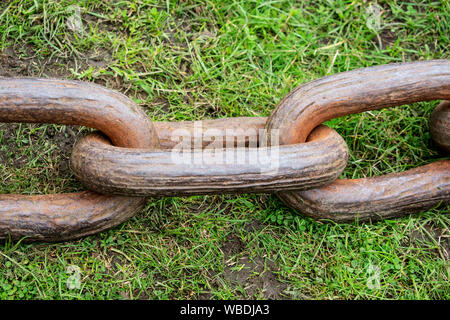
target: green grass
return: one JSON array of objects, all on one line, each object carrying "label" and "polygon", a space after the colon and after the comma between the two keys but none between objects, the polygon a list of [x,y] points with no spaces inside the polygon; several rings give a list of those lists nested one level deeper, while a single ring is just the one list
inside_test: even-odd
[{"label": "green grass", "polygon": [[[371,29],[369,2],[361,1],[149,1],[145,0],[119,1],[16,0],[0,2],[0,75],[54,77],[92,81],[126,94],[140,105],[153,121],[195,120],[243,116],[268,116],[282,97],[299,84],[330,74],[370,66],[394,62],[449,58],[450,6],[449,1],[377,1],[382,11],[380,29]],[[436,209],[399,219],[367,224],[327,224],[316,222],[289,209],[274,196],[265,194],[153,199],[142,212],[129,221],[112,230],[76,241],[52,244],[40,243],[29,244],[8,241],[0,245],[0,299],[234,299],[238,298],[343,299],[449,299],[449,208]],[[442,158],[431,141],[428,126],[430,113],[438,102],[432,101],[340,118],[327,122],[345,138],[351,152],[348,166],[341,177],[356,178],[401,171],[435,161]],[[72,144],[85,129],[51,125],[0,125],[0,176],[3,182],[1,192],[28,194],[70,192],[84,189],[67,167]],[[68,267],[74,265],[80,269],[81,288],[67,288]],[[83,30],[73,31],[66,24],[77,9],[67,9],[74,4],[79,6]],[[374,273],[379,274],[379,286],[370,285]]]}]

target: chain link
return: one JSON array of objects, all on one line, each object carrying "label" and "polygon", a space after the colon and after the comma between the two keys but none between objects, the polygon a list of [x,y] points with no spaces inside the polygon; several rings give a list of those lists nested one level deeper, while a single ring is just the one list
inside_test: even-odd
[{"label": "chain link", "polygon": [[[330,183],[337,179],[347,164],[348,150],[344,140],[333,130],[325,126],[320,126],[314,131],[309,142],[275,147],[247,147],[235,148],[235,143],[230,143],[229,147],[223,148],[223,143],[228,137],[223,135],[226,127],[218,129],[215,139],[220,142],[219,148],[212,150],[203,149],[201,145],[192,151],[193,144],[188,144],[184,154],[176,154],[173,150],[157,150],[122,148],[112,146],[97,133],[81,139],[74,149],[71,160],[72,168],[77,176],[89,189],[108,194],[151,196],[178,196],[235,193],[272,192],[284,190],[304,190]],[[230,122],[244,124],[245,120],[234,118]]]},{"label": "chain link", "polygon": [[[100,86],[83,82],[51,79],[28,79],[0,78],[0,122],[53,123],[82,125],[102,130],[115,144],[126,147],[156,147],[160,145],[152,125],[145,114],[131,100],[120,94]],[[37,240],[54,241],[68,240],[95,233],[108,229],[121,223],[141,210],[146,203],[143,198],[102,195],[89,191],[75,193],[52,195],[16,195],[0,194],[0,239],[11,238],[16,239],[25,237],[27,241]]]},{"label": "chain link", "polygon": [[[337,74],[310,82],[296,88],[282,100],[270,117],[267,124],[268,130],[279,129],[283,144],[305,142],[312,128],[323,122],[340,116],[409,103],[439,99],[450,99],[450,60],[436,60],[410,63],[392,64],[361,69]],[[440,204],[447,204],[450,200],[450,180],[449,159],[416,169],[380,177],[354,180],[343,179],[319,188],[306,191],[285,191],[276,193],[289,207],[317,219],[330,219],[338,222],[377,220],[381,218],[396,217],[431,208]],[[432,132],[438,144],[445,146],[448,142],[448,112],[444,118],[444,103],[437,111],[432,122]]]},{"label": "chain link", "polygon": [[[84,137],[75,145],[71,159],[72,167],[76,175],[90,191],[68,194],[28,196],[22,195],[0,195],[0,238],[26,238],[30,240],[58,241],[72,239],[102,231],[121,223],[141,210],[146,202],[144,196],[174,196],[252,192],[274,192],[290,207],[316,219],[329,219],[339,222],[397,217],[450,202],[450,160],[444,160],[403,172],[378,177],[352,180],[336,180],[347,165],[348,148],[337,132],[321,124],[333,118],[353,113],[416,102],[450,98],[450,60],[433,60],[412,63],[392,64],[345,72],[312,81],[295,89],[283,99],[269,118],[238,118],[176,123],[151,123],[139,107],[126,97],[100,86],[77,81],[67,81],[52,79],[0,79],[0,122],[28,122],[83,125],[100,131]],[[438,146],[449,152],[450,102],[444,101],[433,112],[430,122],[431,135]]]}]

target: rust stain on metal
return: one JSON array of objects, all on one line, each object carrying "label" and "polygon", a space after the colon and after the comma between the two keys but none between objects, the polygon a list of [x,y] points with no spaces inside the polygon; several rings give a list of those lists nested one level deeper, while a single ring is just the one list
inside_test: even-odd
[{"label": "rust stain on metal", "polygon": [[95,84],[79,81],[53,79],[21,78],[0,78],[0,122],[50,123],[72,125],[81,125],[100,130],[110,138],[114,145],[121,147],[138,148],[143,148],[151,146],[159,146],[158,137],[151,122],[140,108],[132,101],[124,95]]},{"label": "rust stain on metal", "polygon": [[[51,79],[32,79],[0,78],[0,122],[22,122],[68,124],[82,125],[101,130],[118,146],[129,147],[159,147],[158,139],[155,131],[145,114],[130,100],[124,96],[101,86],[82,82]],[[141,198],[102,195],[89,191],[79,193],[31,196],[21,195],[0,195],[0,238],[19,238],[26,237],[26,241],[38,240],[45,241],[59,241],[77,238],[104,230],[119,224],[135,214],[143,207],[145,200]]]},{"label": "rust stain on metal", "polygon": [[328,219],[337,222],[365,221],[371,221],[402,216],[406,214],[430,209],[440,204],[444,205],[450,203],[450,160],[444,160],[399,173],[394,173],[383,176],[359,179],[344,179],[338,180],[326,186],[305,191],[277,193],[279,197],[289,206],[302,213],[315,219]]},{"label": "rust stain on metal", "polygon": [[[439,99],[450,99],[450,60],[432,60],[427,61],[384,65],[341,73],[323,78],[301,85],[295,89],[282,100],[270,117],[266,126],[269,131],[275,129],[280,130],[281,144],[288,144],[305,142],[312,129],[323,122],[340,116],[409,103]],[[285,191],[276,193],[287,205],[317,219],[330,219],[340,222],[359,220],[376,220],[381,216],[396,217],[433,207],[441,203],[448,203],[450,189],[448,160],[411,171],[377,178],[350,180],[339,180],[329,185],[308,191]],[[448,149],[448,103],[444,102],[433,115],[431,122],[432,135],[440,146]],[[397,190],[387,189],[390,184],[397,186]]]},{"label": "rust stain on metal", "polygon": [[[171,150],[157,150],[118,148],[110,145],[107,140],[96,134],[85,137],[76,144],[71,159],[72,169],[88,189],[107,194],[150,196],[177,196],[234,193],[271,192],[282,190],[303,190],[329,183],[337,179],[347,164],[348,150],[344,140],[333,130],[325,126],[318,126],[310,136],[310,142],[281,146],[275,152],[270,148],[245,148],[241,155],[243,162],[233,160],[227,163],[228,155],[233,159],[236,149],[223,148],[222,163],[201,161],[197,163],[194,159],[202,157],[202,150],[192,150],[187,158],[192,161],[174,163]],[[229,127],[252,129],[254,133],[263,123],[260,118],[249,122],[247,118],[233,118],[226,120],[210,120],[204,129],[215,128],[215,137],[221,139]],[[192,123],[179,123],[174,126],[170,123],[156,124],[161,141],[168,141],[167,137],[173,132],[174,128],[192,130]],[[260,155],[268,155],[268,162],[262,163],[256,158]],[[257,161],[250,161],[251,155],[254,155]],[[164,144],[170,148],[170,142]],[[276,161],[276,167],[272,166]]]},{"label": "rust stain on metal", "polygon": [[[200,135],[215,127],[214,137],[224,138],[228,129],[254,129],[257,136],[260,129],[279,130],[280,143],[277,169],[266,171],[257,163],[212,165],[174,164],[170,150],[177,143],[170,138],[178,128],[191,133],[195,130],[195,122],[152,124],[140,108],[125,96],[97,85],[84,82],[52,79],[36,79],[0,78],[0,122],[26,122],[82,125],[100,130],[104,135],[96,133],[81,139],[75,147],[71,160],[74,171],[88,188],[107,194],[100,194],[90,191],[67,194],[30,196],[20,195],[0,195],[0,238],[26,238],[26,240],[55,241],[74,239],[108,229],[124,221],[139,211],[145,204],[144,196],[210,194],[245,192],[276,192],[287,205],[317,219],[329,219],[342,222],[396,217],[450,202],[450,159],[402,172],[374,178],[335,181],[347,164],[348,150],[343,139],[333,130],[320,124],[330,119],[349,114],[420,101],[439,99],[450,100],[450,60],[435,60],[411,63],[393,64],[345,72],[313,81],[298,87],[283,99],[269,118],[238,118],[202,121],[203,129]],[[447,100],[440,104],[433,113],[430,123],[431,134],[437,145],[449,152],[449,104]],[[246,137],[243,145],[249,146],[250,140]],[[199,150],[190,150],[192,156]],[[249,157],[250,147],[244,157]],[[203,139],[201,147],[207,147]],[[243,138],[240,132],[236,137]]]}]

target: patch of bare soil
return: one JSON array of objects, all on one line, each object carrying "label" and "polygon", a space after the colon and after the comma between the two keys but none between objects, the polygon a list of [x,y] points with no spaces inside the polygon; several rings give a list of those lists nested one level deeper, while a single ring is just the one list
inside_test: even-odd
[{"label": "patch of bare soil", "polygon": [[264,224],[257,220],[252,220],[252,221],[246,224],[245,229],[248,232],[255,232],[259,231],[264,228]]},{"label": "patch of bare soil", "polygon": [[[439,256],[441,255],[439,251],[441,251],[444,258],[448,260],[450,257],[450,242],[449,231],[447,228],[443,228],[429,224],[425,224],[423,230],[419,230],[417,229],[412,231],[409,236],[409,243],[416,247],[421,248],[425,250],[430,251]],[[433,243],[437,243],[439,249],[430,249],[433,245]]]},{"label": "patch of bare soil", "polygon": [[90,67],[99,68],[103,68],[107,66],[111,60],[111,53],[106,50],[91,50],[84,53],[79,57],[68,57],[56,56],[45,58],[37,56],[34,52],[33,46],[28,45],[20,47],[9,47],[0,52],[0,76],[7,77],[33,77],[56,78],[74,78],[71,69],[80,73],[86,70]]},{"label": "patch of bare soil", "polygon": [[383,50],[393,45],[397,41],[397,37],[391,30],[385,29],[377,36],[372,39],[378,46],[380,41],[381,41],[381,46]]},{"label": "patch of bare soil", "polygon": [[228,266],[225,268],[224,275],[225,279],[234,284],[242,286],[248,296],[253,297],[261,291],[264,298],[271,299],[281,299],[286,298],[283,294],[287,287],[287,285],[279,281],[276,275],[272,270],[275,266],[275,264],[260,257],[255,257],[253,260],[246,256],[239,258],[238,264],[239,268]]},{"label": "patch of bare soil", "polygon": [[[44,129],[37,129],[42,125],[36,124],[0,123],[0,132],[2,132],[2,142],[3,150],[0,151],[0,160],[5,166],[17,169],[26,168],[29,166],[29,161],[33,161],[35,166],[24,171],[26,173],[32,174],[37,180],[48,186],[48,189],[56,191],[63,188],[70,181],[71,187],[80,188],[81,184],[76,181],[70,168],[70,158],[73,146],[82,135],[76,126],[48,126]],[[19,144],[18,137],[24,136]],[[47,173],[51,170],[51,174]]]},{"label": "patch of bare soil", "polygon": [[226,257],[232,256],[237,254],[241,252],[245,247],[245,246],[237,235],[229,235],[227,238],[226,242],[224,244],[221,249],[225,256]]},{"label": "patch of bare soil", "polygon": [[[278,269],[275,263],[267,259],[260,257],[251,258],[246,255],[239,257],[237,264],[232,263],[226,266],[222,276],[233,285],[242,287],[245,291],[245,295],[240,298],[255,297],[260,293],[267,299],[284,299],[288,298],[284,292],[287,288],[286,284],[280,281],[275,273]],[[237,236],[229,236],[222,249],[226,258],[240,253],[245,246]]]},{"label": "patch of bare soil", "polygon": [[26,45],[22,47],[9,47],[3,50],[0,54],[0,76],[7,77],[37,77],[60,78],[70,77],[71,75],[70,68],[75,68],[76,63],[74,59],[57,57],[53,58],[40,58],[35,55],[32,46]]}]

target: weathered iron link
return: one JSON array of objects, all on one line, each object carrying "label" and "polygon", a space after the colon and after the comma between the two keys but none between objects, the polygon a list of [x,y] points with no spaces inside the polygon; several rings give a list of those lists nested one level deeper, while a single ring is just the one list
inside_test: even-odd
[{"label": "weathered iron link", "polygon": [[[348,150],[343,139],[333,130],[320,124],[330,119],[348,114],[419,101],[450,98],[450,60],[436,60],[413,63],[394,64],[351,71],[316,80],[297,88],[282,100],[270,118],[239,118],[201,121],[202,127],[198,132],[195,122],[152,124],[138,106],[124,96],[100,86],[83,82],[46,79],[0,79],[0,122],[28,122],[83,125],[102,131],[81,139],[75,146],[71,161],[75,173],[90,189],[109,194],[103,195],[91,191],[56,195],[0,195],[0,238],[26,238],[30,240],[56,241],[72,239],[102,231],[121,223],[139,211],[145,203],[143,196],[176,196],[198,194],[249,192],[276,192],[287,205],[317,219],[330,219],[340,222],[395,217],[450,201],[450,160],[445,160],[403,172],[374,178],[335,181],[347,164]],[[443,102],[434,110],[430,124],[433,138],[441,148],[448,150],[449,102]],[[178,146],[173,137],[178,130],[188,132],[189,140],[200,148],[187,151],[187,159],[194,160],[178,163],[172,152]],[[195,162],[203,157],[211,139],[215,142],[217,160],[240,152],[243,162]],[[259,135],[262,128],[268,129],[270,147],[254,145],[254,138],[266,138]],[[254,151],[269,156],[265,168],[258,162],[249,162]],[[239,131],[230,135],[227,129],[253,129],[253,138]],[[271,140],[278,129],[279,145],[275,146]],[[271,150],[277,150],[275,167],[273,161]]]},{"label": "weathered iron link", "polygon": [[[304,142],[313,128],[325,121],[344,115],[421,101],[440,99],[450,99],[450,60],[434,60],[421,62],[392,64],[346,72],[319,79],[297,87],[281,101],[269,119],[267,125],[268,132],[273,129],[278,129],[281,144],[290,144]],[[441,204],[450,203],[450,160],[444,160],[412,170],[380,177],[351,180],[339,180],[328,185],[307,191],[289,191],[277,192],[278,196],[289,206],[316,219],[329,219],[339,222],[374,220],[389,217],[398,217],[414,212],[428,209]],[[448,105],[446,101],[438,108],[431,122],[431,131],[438,144],[444,147],[448,142],[448,118]]]},{"label": "weathered iron link", "polygon": [[151,122],[142,110],[132,101],[124,95],[95,84],[79,81],[51,79],[21,78],[0,78],[0,122],[50,123],[72,125],[81,125],[100,130],[109,137],[115,146],[134,148],[145,148],[151,146],[159,147],[158,137]]},{"label": "weathered iron link", "polygon": [[24,195],[4,194],[0,195],[0,239],[17,239],[24,238],[24,241],[59,241],[70,240],[93,234],[109,229],[126,221],[144,208],[146,202],[145,198],[102,195],[91,191],[73,193],[45,195]]},{"label": "weathered iron link", "polygon": [[434,207],[440,204],[450,204],[450,160],[443,160],[399,173],[394,173],[376,177],[357,179],[340,179],[326,186],[304,191],[279,193],[280,198],[289,206],[298,211],[315,219],[328,219],[338,222],[365,221],[399,217],[410,213],[423,211]]},{"label": "weathered iron link", "polygon": [[249,141],[252,137],[258,142],[260,130],[263,130],[267,121],[267,117],[237,117],[233,118],[225,118],[210,120],[200,120],[201,126],[199,131],[196,135],[196,124],[198,121],[161,122],[152,122],[155,128],[160,142],[161,149],[173,149],[179,142],[173,139],[177,131],[183,131],[191,137],[191,146],[195,146],[199,145],[199,148],[204,148],[208,146],[214,138],[220,138],[223,142],[223,147],[226,147],[226,135],[228,134],[229,138],[236,138],[233,146],[237,146],[238,140],[243,141],[244,147],[249,147]]},{"label": "weathered iron link", "polygon": [[[81,139],[75,146],[71,159],[72,168],[77,176],[87,188],[106,194],[150,196],[178,196],[252,192],[273,192],[279,190],[303,190],[326,184],[336,180],[347,164],[348,150],[344,140],[333,130],[325,126],[319,126],[311,133],[309,142],[305,143],[282,146],[276,150],[272,147],[268,148],[223,148],[223,143],[219,143],[220,160],[214,158],[208,163],[205,159],[205,150],[196,150],[189,150],[186,162],[174,163],[173,150],[128,149],[111,146],[106,139],[94,134]],[[208,128],[215,128],[215,137],[225,142],[226,132],[229,128],[236,127],[256,132],[264,126],[266,118],[250,121],[246,118],[232,118],[226,120],[208,121],[203,129],[206,133]],[[160,140],[165,142],[167,148],[172,146],[168,137],[174,130],[170,123],[159,124],[154,122],[156,128],[160,128]],[[241,162],[233,158],[241,151]],[[268,160],[263,163],[259,162],[261,155]],[[192,130],[192,124],[187,123],[183,125]],[[203,132],[199,132],[199,136],[203,137]],[[175,128],[181,128],[179,123]],[[227,164],[227,158],[232,160]],[[255,161],[250,161],[252,156]]]},{"label": "weathered iron link", "polygon": [[[155,132],[146,115],[130,100],[124,96],[100,86],[76,81],[67,81],[52,79],[28,79],[0,78],[0,122],[15,122],[69,124],[83,125],[101,130],[117,145],[125,147],[159,147],[159,143]],[[0,194],[0,239],[10,238],[15,239],[26,237],[26,241],[38,240],[45,241],[59,241],[77,238],[105,230],[121,223],[140,211],[146,203],[144,198],[101,195],[90,191],[67,194],[51,195],[16,195]]]}]

